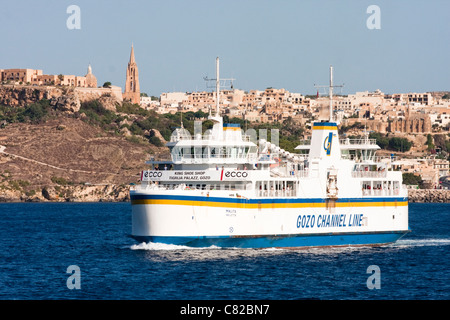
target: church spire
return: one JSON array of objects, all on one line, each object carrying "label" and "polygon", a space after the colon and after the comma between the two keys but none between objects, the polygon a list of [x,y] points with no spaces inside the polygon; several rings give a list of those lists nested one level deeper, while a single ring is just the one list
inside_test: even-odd
[{"label": "church spire", "polygon": [[137,63],[135,61],[134,52],[133,42],[131,48],[130,59],[129,64]]},{"label": "church spire", "polygon": [[127,100],[133,103],[140,104],[140,88],[139,83],[138,68],[135,59],[134,52],[134,48],[133,43],[131,47],[130,60],[127,69],[126,76],[125,91],[123,95],[124,100]]}]

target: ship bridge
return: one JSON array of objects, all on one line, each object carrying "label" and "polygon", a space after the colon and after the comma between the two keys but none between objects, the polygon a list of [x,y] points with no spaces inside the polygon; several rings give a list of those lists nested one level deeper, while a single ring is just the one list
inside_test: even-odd
[{"label": "ship bridge", "polygon": [[[353,139],[345,138],[347,139],[340,139],[339,142],[341,153],[341,159],[360,160],[370,160],[374,159],[376,151],[381,148],[376,144],[376,139],[368,139],[366,136],[365,138]],[[306,156],[308,155],[311,148],[311,140],[302,140],[298,146],[295,149],[300,151],[300,153]]]}]

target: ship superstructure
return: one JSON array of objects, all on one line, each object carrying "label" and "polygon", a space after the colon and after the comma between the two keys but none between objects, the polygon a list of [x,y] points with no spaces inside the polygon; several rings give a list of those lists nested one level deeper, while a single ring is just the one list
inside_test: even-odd
[{"label": "ship superstructure", "polygon": [[[219,112],[219,62],[217,58],[216,62],[217,78],[215,115],[210,114],[209,118],[215,125],[204,133],[191,135],[183,126],[175,131],[167,145],[171,152],[171,159],[148,161],[149,169],[141,172],[141,183],[130,190],[132,209],[132,236],[139,241],[165,243],[199,247],[208,246],[253,248],[361,245],[374,245],[394,242],[408,232],[408,209],[407,190],[402,184],[401,172],[391,170],[393,158],[379,158],[374,154],[378,148],[374,139],[339,139],[338,123],[333,120],[333,113],[330,107],[330,120],[313,123],[311,141],[299,142],[298,153],[287,152],[274,143],[245,134],[238,124],[224,124]],[[332,96],[332,71],[330,67],[330,101]]]}]

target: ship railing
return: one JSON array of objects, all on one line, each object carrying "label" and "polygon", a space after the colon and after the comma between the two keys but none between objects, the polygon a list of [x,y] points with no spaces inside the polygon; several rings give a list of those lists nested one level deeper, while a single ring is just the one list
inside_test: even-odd
[{"label": "ship railing", "polygon": [[271,169],[270,174],[273,177],[286,177],[305,178],[310,177],[311,173],[309,169],[300,170],[296,169],[288,169],[287,167],[283,166],[284,167],[274,168],[276,169]]},{"label": "ship railing", "polygon": [[211,185],[206,183],[193,182],[191,183],[176,184],[152,183],[143,183],[139,185],[132,186],[132,190],[163,190],[168,191],[172,190],[193,191],[199,191],[197,190],[206,191],[217,191],[215,190],[224,191],[241,191],[248,190],[245,185],[234,184],[233,187],[224,184],[223,189],[215,185]]},{"label": "ship railing", "polygon": [[374,156],[373,159],[374,162],[381,162],[385,163],[394,162],[400,159],[399,157],[395,156]]},{"label": "ship railing", "polygon": [[396,196],[400,195],[400,189],[396,188],[397,189],[363,189],[362,191],[362,195],[365,196]]},{"label": "ship railing", "polygon": [[292,197],[296,196],[295,191],[292,189],[288,189],[290,190],[258,190],[256,193],[257,197]]},{"label": "ship railing", "polygon": [[227,160],[231,161],[238,160],[245,160],[250,162],[257,161],[257,160],[261,162],[268,161],[273,161],[274,159],[273,154],[266,154],[246,153],[240,153],[242,154],[236,153],[238,154],[232,154],[228,155],[224,154],[214,154],[210,155],[200,154],[197,155],[193,154],[178,155],[174,154],[172,156],[171,161],[176,162],[180,162],[180,161],[188,163],[195,163],[208,161],[213,160]]},{"label": "ship railing", "polygon": [[386,171],[384,170],[382,171],[353,171],[351,172],[351,176],[354,178],[385,178],[386,176]]},{"label": "ship railing", "polygon": [[298,141],[298,145],[311,145],[311,139],[306,139]]},{"label": "ship railing", "polygon": [[376,139],[367,139],[361,138],[363,139],[340,139],[340,144],[343,145],[376,145]]},{"label": "ship railing", "polygon": [[388,164],[392,162],[394,162],[400,159],[399,157],[395,156],[380,156],[366,155],[358,154],[360,155],[352,154],[342,154],[340,159],[354,160],[359,163],[379,163]]},{"label": "ship railing", "polygon": [[274,158],[273,154],[265,153],[259,153],[258,156],[258,160],[259,162],[268,161],[273,161],[274,159]]},{"label": "ship railing", "polygon": [[231,161],[236,160],[246,160],[250,161],[255,158],[256,158],[256,156],[249,154],[244,154],[222,155],[205,155],[201,154],[197,155],[188,154],[184,155],[172,155],[172,161],[175,162],[179,162],[181,161],[187,163],[195,163],[212,161],[217,160],[227,160]]}]

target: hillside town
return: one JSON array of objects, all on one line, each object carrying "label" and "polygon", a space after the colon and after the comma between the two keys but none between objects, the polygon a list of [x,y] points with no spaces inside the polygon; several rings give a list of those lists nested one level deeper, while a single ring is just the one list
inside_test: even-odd
[{"label": "hillside town", "polygon": [[[411,141],[413,146],[404,152],[398,152],[394,155],[400,159],[397,163],[397,169],[420,177],[427,188],[438,189],[443,187],[442,183],[449,174],[449,150],[442,145],[449,145],[450,115],[450,92],[432,92],[384,93],[379,90],[333,96],[333,107],[336,119],[340,122],[344,136],[359,136],[376,133],[388,137],[400,136]],[[150,96],[140,90],[138,69],[132,45],[126,74],[125,89],[106,82],[100,87],[90,65],[85,76],[67,75],[46,75],[43,70],[29,69],[0,69],[0,82],[2,86],[47,87],[75,88],[80,94],[88,95],[92,98],[113,97],[118,103],[127,102],[138,105],[145,110],[152,110],[159,114],[186,112],[208,114],[216,100],[216,93],[212,91],[182,92],[164,92],[157,96]],[[308,140],[312,122],[329,118],[329,97],[321,95],[318,90],[316,95],[305,95],[301,93],[291,92],[283,88],[267,88],[263,90],[241,90],[233,88],[221,91],[219,105],[222,113],[230,119],[235,118],[248,122],[261,124],[282,123],[287,120],[291,121],[305,129],[303,139]]]}]

